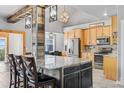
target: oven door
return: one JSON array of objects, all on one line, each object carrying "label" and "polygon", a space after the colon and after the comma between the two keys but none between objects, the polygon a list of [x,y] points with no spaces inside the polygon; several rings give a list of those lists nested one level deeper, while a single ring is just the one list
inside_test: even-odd
[{"label": "oven door", "polygon": [[94,67],[97,69],[103,69],[103,55],[94,55]]}]

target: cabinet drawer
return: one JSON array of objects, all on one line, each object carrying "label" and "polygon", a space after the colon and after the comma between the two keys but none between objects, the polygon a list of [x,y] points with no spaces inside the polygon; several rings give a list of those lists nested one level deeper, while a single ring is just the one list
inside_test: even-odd
[{"label": "cabinet drawer", "polygon": [[74,66],[72,67],[64,68],[64,75],[72,73],[76,71],[80,70],[80,66]]},{"label": "cabinet drawer", "polygon": [[92,62],[88,62],[86,63],[85,63],[81,65],[80,64],[80,69],[84,69],[90,67],[92,67]]}]

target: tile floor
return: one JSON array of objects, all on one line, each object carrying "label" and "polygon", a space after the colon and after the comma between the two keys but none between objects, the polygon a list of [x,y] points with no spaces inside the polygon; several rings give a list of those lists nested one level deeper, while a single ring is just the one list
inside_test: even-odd
[{"label": "tile floor", "polygon": [[[120,86],[119,84],[116,83],[118,82],[106,79],[105,78],[102,70],[94,69],[93,70],[93,87],[96,88],[120,88],[124,87],[124,86]],[[3,62],[0,62],[0,88],[8,88],[9,82],[9,65]]]}]

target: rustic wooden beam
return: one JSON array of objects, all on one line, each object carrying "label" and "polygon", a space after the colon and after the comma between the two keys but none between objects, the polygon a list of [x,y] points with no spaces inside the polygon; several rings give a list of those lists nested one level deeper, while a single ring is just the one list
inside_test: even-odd
[{"label": "rustic wooden beam", "polygon": [[27,15],[33,14],[32,13],[33,6],[32,5],[28,5],[26,6],[20,10],[16,12],[16,13],[12,15],[7,18],[7,22],[11,23],[15,23],[20,20],[22,19]]}]

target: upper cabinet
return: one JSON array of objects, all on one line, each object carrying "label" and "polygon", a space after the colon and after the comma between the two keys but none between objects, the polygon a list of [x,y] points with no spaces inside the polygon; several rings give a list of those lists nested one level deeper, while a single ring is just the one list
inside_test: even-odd
[{"label": "upper cabinet", "polygon": [[96,32],[97,38],[102,37],[103,33],[102,35],[103,31],[103,26],[97,26],[96,29],[97,34]]},{"label": "upper cabinet", "polygon": [[84,29],[84,45],[89,45],[90,43],[90,36],[89,29]]},{"label": "upper cabinet", "polygon": [[[91,27],[93,28],[88,28],[84,30],[84,38],[83,36],[84,41],[84,45],[96,45],[96,38],[97,36],[96,31],[96,27]],[[101,34],[101,33],[100,32],[100,34]]]},{"label": "upper cabinet", "polygon": [[96,27],[93,27],[89,29],[90,33],[89,31],[90,35],[90,45],[96,45]]},{"label": "upper cabinet", "polygon": [[79,39],[83,38],[83,30],[81,29],[75,29],[65,32],[64,33],[64,37],[65,39],[74,38],[81,38]]},{"label": "upper cabinet", "polygon": [[83,37],[83,30],[81,29],[76,29],[74,30],[75,36],[74,34],[75,38],[79,38],[82,39]]},{"label": "upper cabinet", "polygon": [[68,39],[69,32],[64,32],[64,38],[65,40]]},{"label": "upper cabinet", "polygon": [[112,16],[112,32],[117,32],[118,26],[117,21],[118,23],[118,19],[117,16]]},{"label": "upper cabinet", "polygon": [[103,29],[103,31],[102,35],[106,37],[109,37],[111,33],[111,26],[104,26]]}]

